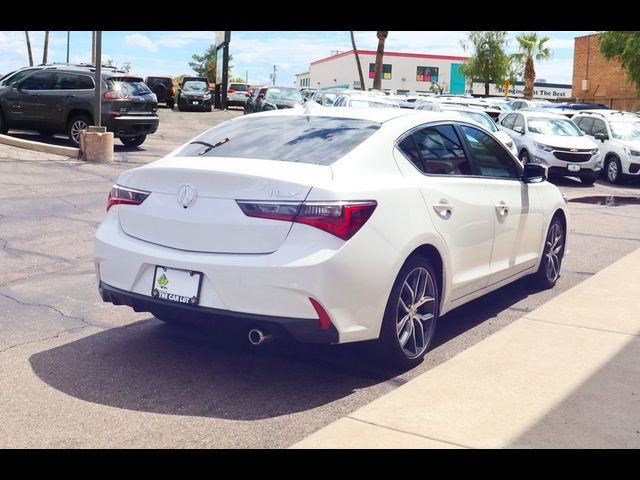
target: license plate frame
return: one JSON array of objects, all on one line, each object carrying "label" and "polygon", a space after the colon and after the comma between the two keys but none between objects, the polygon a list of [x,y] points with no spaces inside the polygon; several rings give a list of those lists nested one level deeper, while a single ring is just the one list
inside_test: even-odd
[{"label": "license plate frame", "polygon": [[[178,305],[187,305],[194,306],[199,304],[203,277],[203,273],[196,271],[156,265],[154,271],[151,293],[152,297],[161,301]],[[170,283],[175,284],[169,288]],[[164,273],[165,279],[161,280]]]},{"label": "license plate frame", "polygon": [[581,166],[578,164],[570,164],[572,163],[568,164],[567,168],[569,172],[578,172],[581,170]]}]

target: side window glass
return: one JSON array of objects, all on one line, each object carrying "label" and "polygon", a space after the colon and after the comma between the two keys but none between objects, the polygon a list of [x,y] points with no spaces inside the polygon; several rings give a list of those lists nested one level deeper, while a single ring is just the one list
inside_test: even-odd
[{"label": "side window glass", "polygon": [[461,141],[452,125],[441,125],[423,129],[418,131],[413,134],[414,139],[420,152],[422,166],[421,170],[425,173],[429,174],[450,175],[471,175],[471,166],[465,154]]},{"label": "side window glass", "polygon": [[522,127],[524,130],[524,121],[523,116],[519,114],[515,114],[515,119],[513,127],[514,130],[517,127]]},{"label": "side window glass", "polygon": [[78,78],[75,74],[61,73],[57,73],[55,76],[54,84],[53,88],[56,90],[71,90],[78,89]]},{"label": "side window glass", "polygon": [[20,88],[26,90],[48,90],[52,88],[52,84],[53,76],[50,72],[39,72],[27,78],[20,84]]},{"label": "side window glass", "polygon": [[423,170],[421,160],[420,154],[417,146],[412,135],[409,135],[398,144],[398,147],[405,155],[418,169]]},{"label": "side window glass", "polygon": [[90,90],[94,89],[94,81],[91,77],[84,75],[79,75],[78,78],[78,89],[85,89]]},{"label": "side window glass", "polygon": [[589,135],[593,135],[592,131],[593,129],[594,121],[595,119],[591,117],[587,118],[588,117],[583,117],[579,127],[585,134]]},{"label": "side window glass", "polygon": [[478,129],[468,126],[461,126],[465,136],[470,146],[474,158],[482,176],[512,178],[519,178],[520,173],[515,163],[507,151],[495,140],[492,137]]},{"label": "side window glass", "polygon": [[513,129],[515,119],[517,115],[513,113],[508,115],[507,116],[503,121],[502,123],[504,127],[509,129]]},{"label": "side window glass", "polygon": [[592,135],[594,136],[599,133],[607,133],[606,126],[603,120],[598,119],[594,119],[594,121],[592,129]]}]

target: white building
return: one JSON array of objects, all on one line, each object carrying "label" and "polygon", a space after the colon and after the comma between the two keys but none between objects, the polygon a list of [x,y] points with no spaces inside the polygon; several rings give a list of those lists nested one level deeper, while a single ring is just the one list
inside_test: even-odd
[{"label": "white building", "polygon": [[310,73],[311,72],[308,71],[296,74],[295,75],[295,87],[299,89],[306,88],[310,88]]},{"label": "white building", "polygon": [[[443,88],[445,93],[465,93],[465,77],[458,72],[459,67],[465,61],[467,57],[395,52],[384,51],[381,90],[402,93],[410,91],[423,92],[432,92],[432,82],[436,82]],[[315,61],[310,64],[309,76],[310,88],[361,88],[353,49]],[[375,61],[376,51],[358,50],[359,57],[365,83],[364,90],[373,89],[373,69]],[[296,74],[296,86],[300,88],[298,77]],[[305,79],[304,74],[300,74],[300,80]]]}]

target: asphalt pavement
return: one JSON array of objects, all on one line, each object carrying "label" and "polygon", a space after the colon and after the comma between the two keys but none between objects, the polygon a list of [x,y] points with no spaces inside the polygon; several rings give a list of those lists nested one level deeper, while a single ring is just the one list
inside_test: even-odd
[{"label": "asphalt pavement", "polygon": [[[160,130],[137,149],[116,148],[116,163],[94,164],[0,145],[0,405],[0,447],[288,447],[325,426],[401,386],[417,376],[446,362],[640,247],[640,207],[636,205],[607,206],[569,201],[572,218],[569,249],[557,287],[546,292],[534,292],[524,279],[451,312],[440,321],[433,349],[420,366],[405,374],[381,369],[363,355],[361,344],[330,347],[271,343],[260,349],[249,348],[241,338],[232,338],[222,332],[167,326],[150,315],[100,302],[93,266],[93,242],[95,231],[105,214],[106,197],[112,183],[120,172],[161,157],[198,133],[240,112],[178,112],[161,109]],[[567,179],[557,182],[570,199],[589,196],[636,196],[640,191],[638,182],[613,187],[601,181],[588,188],[576,180]]]}]

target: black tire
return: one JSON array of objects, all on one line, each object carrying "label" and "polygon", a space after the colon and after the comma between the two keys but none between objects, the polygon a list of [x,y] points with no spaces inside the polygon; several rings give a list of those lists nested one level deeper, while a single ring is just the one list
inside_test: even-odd
[{"label": "black tire", "polygon": [[146,135],[137,135],[139,136],[131,137],[120,137],[120,140],[124,146],[129,147],[137,147],[144,143],[146,139]]},{"label": "black tire", "polygon": [[[566,235],[562,222],[558,216],[555,216],[550,224],[548,231],[545,237],[545,243],[539,269],[533,276],[534,283],[539,289],[544,290],[552,288],[556,283],[559,277],[564,253],[565,249]],[[555,253],[550,255],[552,247]],[[558,240],[557,236],[558,232],[560,236]]]},{"label": "black tire", "polygon": [[183,106],[182,108],[180,104],[178,104],[178,110],[180,111],[184,111]]},{"label": "black tire", "polygon": [[173,109],[174,108],[174,104],[175,104],[173,99],[167,101],[167,106],[169,109]]},{"label": "black tire", "polygon": [[85,114],[79,114],[73,116],[70,120],[68,124],[67,130],[67,134],[69,139],[75,146],[79,146],[80,142],[80,131],[85,129],[91,124],[91,120],[89,116]]},{"label": "black tire", "polygon": [[614,184],[618,184],[622,182],[623,177],[621,164],[618,158],[612,156],[607,158],[605,162],[605,176],[608,182]]},{"label": "black tire", "polygon": [[[380,336],[375,346],[382,362],[387,366],[404,370],[412,368],[419,364],[428,350],[434,337],[438,315],[440,295],[435,271],[427,258],[420,256],[415,256],[408,259],[400,271],[392,288],[385,311],[381,328]],[[404,320],[404,324],[398,333],[398,325]],[[429,317],[419,321],[418,316]],[[417,279],[417,284],[412,282]],[[424,303],[415,307],[420,302]],[[401,339],[404,338],[404,346]],[[411,302],[408,306],[406,302]]]},{"label": "black tire", "polygon": [[519,157],[523,164],[529,163],[529,161],[530,161],[528,152],[525,150],[524,150],[520,153],[520,157]]},{"label": "black tire", "polygon": [[0,109],[0,134],[6,134],[8,131],[8,127],[3,115],[2,111]]},{"label": "black tire", "polygon": [[207,105],[209,106],[205,107],[205,111],[207,112],[211,112],[212,110],[212,105]]},{"label": "black tire", "polygon": [[595,173],[591,173],[593,174],[585,174],[580,177],[581,182],[586,185],[593,185],[596,181],[597,180],[599,175]]},{"label": "black tire", "polygon": [[158,101],[162,101],[166,98],[168,90],[166,86],[162,83],[158,83],[153,86],[152,90],[154,94],[156,94]]}]

